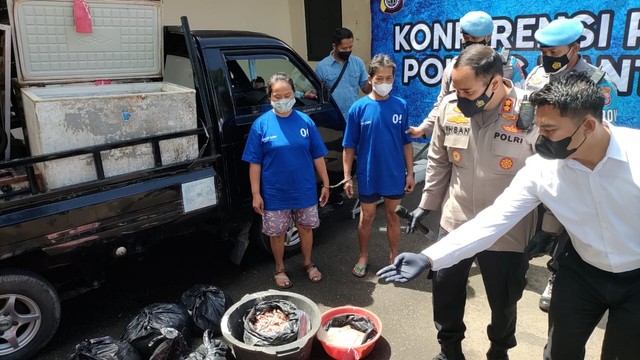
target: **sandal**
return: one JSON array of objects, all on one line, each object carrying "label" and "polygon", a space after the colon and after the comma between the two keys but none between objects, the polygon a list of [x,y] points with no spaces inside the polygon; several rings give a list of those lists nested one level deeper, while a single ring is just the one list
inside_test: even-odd
[{"label": "sandal", "polygon": [[293,286],[289,278],[286,273],[286,269],[279,269],[281,270],[277,270],[274,274],[274,281],[277,287],[281,288],[282,289],[287,289]]},{"label": "sandal", "polygon": [[353,275],[359,278],[361,278],[365,276],[367,272],[367,265],[361,266],[363,267],[360,266],[356,263],[353,268],[352,271]]},{"label": "sandal", "polygon": [[314,283],[320,282],[323,278],[322,274],[315,265],[315,264],[311,263],[303,267],[303,270],[307,275],[310,281]]}]

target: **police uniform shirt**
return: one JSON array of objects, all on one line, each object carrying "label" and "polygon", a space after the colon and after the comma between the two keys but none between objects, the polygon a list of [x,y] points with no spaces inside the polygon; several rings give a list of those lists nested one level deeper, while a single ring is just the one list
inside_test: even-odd
[{"label": "police uniform shirt", "polygon": [[585,262],[604,271],[618,273],[640,269],[640,242],[638,238],[640,227],[639,215],[640,207],[640,130],[618,127],[605,123],[609,127],[611,136],[605,157],[591,170],[573,159],[563,160],[547,160],[535,155],[527,159],[526,166],[518,173],[509,187],[496,199],[495,203],[440,241],[421,252],[429,257],[435,270],[446,268],[487,248],[523,216],[527,214],[541,202],[548,207],[567,229],[574,249]]},{"label": "police uniform shirt", "polygon": [[530,73],[525,82],[525,89],[532,92],[539,90],[551,81],[558,78],[566,75],[570,73],[578,73],[582,72],[591,77],[597,72],[602,72],[603,76],[599,79],[598,84],[602,89],[605,99],[605,105],[603,109],[603,119],[614,124],[616,120],[618,111],[618,100],[617,89],[612,80],[607,73],[588,63],[581,56],[573,69],[569,70],[565,69],[557,73],[547,74],[542,66],[538,65]]},{"label": "police uniform shirt", "polygon": [[[538,130],[535,126],[529,131],[518,130],[516,126],[521,102],[527,92],[513,87],[511,81],[504,79],[510,90],[506,97],[493,109],[483,111],[470,119],[464,116],[457,107],[457,97],[453,94],[446,97],[440,107],[440,112],[429,150],[426,180],[420,207],[431,210],[438,210],[442,208],[441,226],[447,231],[451,231],[471,219],[482,210],[490,205],[510,183],[518,170],[524,166],[526,158],[534,154]],[[523,251],[525,244],[533,236],[535,221],[535,213],[527,216],[493,246],[490,250],[511,251]]]},{"label": "police uniform shirt", "polygon": [[[443,72],[440,89],[437,99],[428,115],[419,126],[426,136],[431,136],[438,113],[438,108],[445,96],[455,92],[455,90],[452,84],[452,74],[453,66],[457,58],[456,56],[448,63]],[[525,76],[522,68],[523,62],[512,56],[509,56],[503,63],[503,78],[511,80],[516,88],[524,89]]]}]

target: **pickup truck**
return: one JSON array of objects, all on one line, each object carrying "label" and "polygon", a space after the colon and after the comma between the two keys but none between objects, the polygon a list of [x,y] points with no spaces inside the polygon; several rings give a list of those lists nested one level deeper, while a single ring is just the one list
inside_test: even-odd
[{"label": "pickup truck", "polygon": [[[161,240],[171,241],[172,234],[203,228],[216,232],[209,240],[233,242],[232,260],[238,263],[250,241],[270,252],[267,239],[260,233],[262,219],[253,213],[247,163],[240,161],[246,138],[253,121],[270,107],[265,90],[255,86],[257,78],[267,79],[275,72],[283,71],[294,76],[297,93],[296,109],[308,114],[318,126],[329,151],[326,159],[331,183],[342,180],[341,142],[345,121],[325,86],[301,57],[282,41],[264,34],[242,31],[190,30],[184,17],[182,26],[164,27],[157,36],[162,36],[163,77],[148,80],[150,85],[160,81],[194,91],[198,125],[189,129],[142,136],[50,153],[35,154],[25,115],[24,90],[44,85],[14,86],[11,92],[11,118],[10,127],[1,129],[6,141],[0,152],[7,155],[0,162],[0,345],[0,360],[27,359],[33,357],[55,334],[61,315],[60,300],[98,287],[103,280],[105,268],[122,257],[140,254]],[[42,163],[80,164],[68,159],[88,159],[81,165],[88,166],[94,179],[58,187],[47,186]],[[107,153],[147,145],[153,160],[150,167],[113,174],[108,172]],[[196,139],[197,152],[195,157],[167,163],[163,157],[163,142]],[[300,244],[295,233],[291,230],[287,238],[287,254],[298,252]],[[96,87],[128,84],[125,78],[105,81],[103,77],[94,77]],[[334,190],[331,199],[334,204],[341,204],[340,188]],[[73,178],[77,169],[68,165],[63,174]],[[123,110],[123,121],[134,115]],[[23,64],[17,57],[13,63],[18,68]],[[100,14],[93,14],[94,22]],[[12,82],[22,85],[19,79]]]}]

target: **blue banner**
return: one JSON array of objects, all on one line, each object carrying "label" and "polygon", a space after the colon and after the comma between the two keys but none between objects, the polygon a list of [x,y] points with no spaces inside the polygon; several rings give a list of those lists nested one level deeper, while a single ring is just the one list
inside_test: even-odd
[{"label": "blue banner", "polygon": [[494,30],[490,46],[496,49],[510,49],[511,54],[523,61],[526,66],[524,70],[528,73],[539,63],[540,52],[533,35],[537,29],[544,27],[554,19],[565,17],[581,19],[585,26],[580,54],[590,63],[606,71],[617,87],[619,98],[616,125],[640,128],[640,9],[638,0],[603,0],[599,1],[581,0],[567,2],[506,0],[498,2],[471,0],[462,1],[434,0],[371,0],[372,28],[372,55],[384,53],[393,57],[398,67],[393,94],[407,100],[410,105],[409,114],[411,124],[418,124],[428,115],[438,94],[442,73],[445,67],[461,50],[461,33],[459,27],[459,18],[470,11],[482,10],[491,15],[494,21]]}]

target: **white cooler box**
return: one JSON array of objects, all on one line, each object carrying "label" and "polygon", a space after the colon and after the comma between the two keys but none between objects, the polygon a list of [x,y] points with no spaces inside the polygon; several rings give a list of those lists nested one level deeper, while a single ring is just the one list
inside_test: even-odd
[{"label": "white cooler box", "polygon": [[[150,83],[116,84],[112,85],[66,86],[23,89],[22,96],[30,149],[33,156],[97,145],[197,128],[195,90],[168,83],[156,82]],[[38,167],[47,188],[52,189],[97,179],[93,156],[89,154],[40,163]],[[124,147],[102,152],[104,172],[107,177],[155,167],[151,143]],[[197,135],[160,141],[162,165],[194,159],[198,156]]]},{"label": "white cooler box", "polygon": [[[23,87],[22,92],[29,146],[32,155],[39,155],[196,128],[197,122],[195,91],[178,85],[150,80],[162,78],[162,26],[160,1],[87,0],[91,11],[92,33],[80,33],[76,31],[73,10],[74,0],[7,0],[15,34],[18,64],[18,80]],[[38,167],[48,190],[97,179],[93,158],[90,154],[40,163]],[[141,144],[102,152],[104,172],[107,177],[155,167],[151,144]],[[197,135],[160,141],[162,165],[195,159],[198,155]],[[112,84],[94,85],[95,80],[108,79]]]}]

